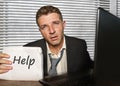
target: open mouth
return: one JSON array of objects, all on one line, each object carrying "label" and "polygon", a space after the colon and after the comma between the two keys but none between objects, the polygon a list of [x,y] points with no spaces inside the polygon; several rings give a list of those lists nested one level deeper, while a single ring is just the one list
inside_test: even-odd
[{"label": "open mouth", "polygon": [[50,38],[52,39],[50,40],[54,41],[58,39],[58,36],[54,36]]}]

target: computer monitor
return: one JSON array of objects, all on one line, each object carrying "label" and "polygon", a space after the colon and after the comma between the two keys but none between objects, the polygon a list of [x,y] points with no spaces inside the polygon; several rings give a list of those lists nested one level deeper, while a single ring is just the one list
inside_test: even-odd
[{"label": "computer monitor", "polygon": [[95,57],[93,58],[95,58],[94,62],[95,60],[94,77],[95,75],[96,80],[109,80],[107,79],[112,80],[120,80],[120,19],[114,15],[107,11],[102,8],[98,8],[97,18],[96,25],[96,29],[95,46]]}]

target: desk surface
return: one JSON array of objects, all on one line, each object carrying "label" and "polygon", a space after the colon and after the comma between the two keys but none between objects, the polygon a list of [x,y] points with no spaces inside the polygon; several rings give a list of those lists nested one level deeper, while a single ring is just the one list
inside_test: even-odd
[{"label": "desk surface", "polygon": [[17,81],[5,80],[0,80],[0,86],[44,86],[37,81]]},{"label": "desk surface", "polygon": [[79,73],[74,73],[72,74],[64,74],[51,77],[52,76],[45,76],[44,79],[43,79],[39,81],[19,81],[15,80],[17,81],[11,80],[0,80],[0,86],[93,86],[93,81],[91,75],[90,75],[87,73],[84,74],[83,72],[83,74]]},{"label": "desk surface", "polygon": [[38,81],[19,81],[5,80],[0,80],[0,86],[94,86],[92,85],[91,84],[89,81],[89,78],[85,77],[87,78],[80,78],[76,76],[74,77],[68,76],[65,74],[66,75],[62,75],[53,77],[47,77],[42,80]]}]

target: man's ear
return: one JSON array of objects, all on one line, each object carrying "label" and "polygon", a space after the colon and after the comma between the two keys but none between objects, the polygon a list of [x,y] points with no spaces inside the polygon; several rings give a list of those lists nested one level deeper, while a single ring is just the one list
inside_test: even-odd
[{"label": "man's ear", "polygon": [[66,21],[63,21],[63,26],[65,29],[66,25]]}]

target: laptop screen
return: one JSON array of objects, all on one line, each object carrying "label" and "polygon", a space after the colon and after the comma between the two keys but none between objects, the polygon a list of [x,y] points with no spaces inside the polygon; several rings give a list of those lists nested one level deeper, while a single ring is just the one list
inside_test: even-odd
[{"label": "laptop screen", "polygon": [[120,79],[120,19],[114,15],[107,11],[102,8],[98,8],[98,11],[96,25],[96,29],[95,46],[95,65],[94,74],[96,79]]}]

